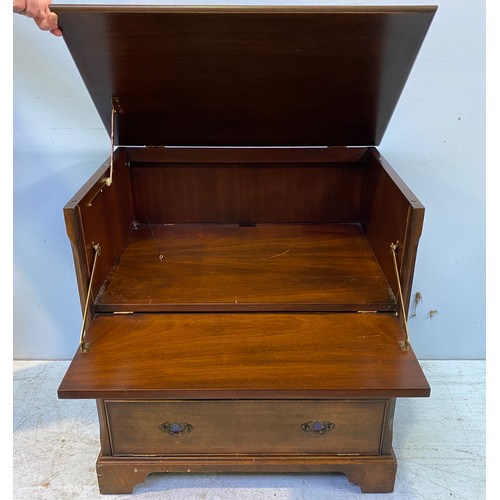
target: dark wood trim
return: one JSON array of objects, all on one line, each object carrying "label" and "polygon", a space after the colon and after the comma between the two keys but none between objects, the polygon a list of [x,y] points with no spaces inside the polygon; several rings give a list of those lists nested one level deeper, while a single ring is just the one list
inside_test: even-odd
[{"label": "dark wood trim", "polygon": [[369,161],[370,157],[380,164],[392,181],[398,188],[406,199],[412,208],[417,209],[424,208],[422,204],[414,193],[397,173],[384,158],[377,148],[373,147],[369,147],[367,150],[367,160]]},{"label": "dark wood trim", "polygon": [[271,313],[290,312],[313,313],[330,312],[341,313],[345,312],[352,313],[370,311],[375,311],[383,313],[395,312],[395,304],[391,302],[383,303],[357,303],[333,304],[295,303],[250,303],[246,304],[242,303],[207,303],[163,303],[145,304],[137,303],[115,304],[106,304],[96,303],[94,306],[95,313],[135,312],[138,313],[201,313],[205,312],[210,313],[233,313],[256,312],[267,312]]},{"label": "dark wood trim", "polygon": [[[83,185],[72,197],[66,204],[64,208],[66,210],[70,210],[75,208],[86,200],[94,191],[96,186],[104,183],[105,178],[109,175],[110,157],[108,157]],[[118,150],[114,153],[118,155]]]},{"label": "dark wood trim", "polygon": [[396,6],[243,6],[206,6],[188,5],[182,6],[112,5],[56,4],[50,8],[56,13],[65,11],[92,12],[155,13],[159,12],[172,13],[225,14],[236,13],[281,14],[287,14],[348,13],[354,14],[401,13],[434,13],[438,7],[430,5]]},{"label": "dark wood trim", "polygon": [[362,162],[369,148],[361,147],[354,147],[350,148],[342,147],[282,148],[195,148],[147,147],[143,148],[129,147],[122,147],[118,149],[126,149],[130,162],[151,163],[202,163],[206,164],[215,163],[323,163],[353,163]]}]

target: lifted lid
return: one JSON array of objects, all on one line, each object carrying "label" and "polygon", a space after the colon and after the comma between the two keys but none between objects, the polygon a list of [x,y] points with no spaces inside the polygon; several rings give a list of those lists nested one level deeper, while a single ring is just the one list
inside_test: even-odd
[{"label": "lifted lid", "polygon": [[392,7],[189,7],[139,6],[60,6],[54,6],[64,38],[106,128],[111,131],[112,102],[114,97],[118,114],[114,142],[121,145],[238,146],[379,145],[436,9],[430,6]]}]

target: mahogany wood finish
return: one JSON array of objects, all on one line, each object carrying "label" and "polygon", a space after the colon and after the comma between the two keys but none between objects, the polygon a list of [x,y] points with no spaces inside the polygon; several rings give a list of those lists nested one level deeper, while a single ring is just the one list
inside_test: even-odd
[{"label": "mahogany wood finish", "polygon": [[96,268],[93,289],[94,295],[98,292],[112,267],[121,253],[133,226],[134,217],[129,173],[126,164],[126,154],[124,150],[115,152],[113,182],[109,188],[104,183],[105,178],[109,176],[109,158],[92,177],[66,205],[64,209],[67,231],[72,246],[82,305],[83,309],[88,288],[88,284],[95,255],[93,244],[100,244],[101,250]]},{"label": "mahogany wood finish", "polygon": [[103,399],[97,399],[96,404],[99,422],[100,434],[101,454],[105,456],[111,456],[112,454],[111,441],[109,433],[108,422],[106,412],[106,408]]},{"label": "mahogany wood finish", "polygon": [[292,148],[283,147],[248,148],[186,147],[181,148],[164,146],[166,147],[159,147],[137,148],[133,147],[119,147],[118,151],[125,150],[131,165],[138,163],[148,163],[157,164],[161,163],[212,164],[262,164],[284,164],[291,163],[295,164],[302,163],[306,164],[325,163],[331,164],[344,163],[355,163],[365,161],[370,148],[364,147],[312,147],[304,148],[296,147]]},{"label": "mahogany wood finish", "polygon": [[153,473],[225,473],[230,472],[273,473],[324,473],[339,472],[345,474],[350,482],[359,485],[363,493],[388,493],[393,492],[397,467],[396,456],[392,453],[388,455],[369,456],[303,455],[220,455],[157,457],[99,457],[96,464],[98,481],[101,493],[114,494],[132,493],[134,486],[146,480],[147,476]]},{"label": "mahogany wood finish", "polygon": [[96,300],[95,309],[101,312],[126,311],[213,311],[356,311],[360,310],[395,311],[396,300],[359,225],[259,225],[255,227],[242,227],[231,225],[145,225],[135,228],[124,251]]},{"label": "mahogany wood finish", "polygon": [[[412,351],[402,354],[397,343],[404,335],[396,312],[400,306],[388,244],[398,241],[402,247],[398,256],[405,292],[409,292],[424,208],[374,148],[266,149],[118,148],[114,185],[102,188],[108,165],[104,165],[65,209],[75,256],[82,255],[81,293],[85,292],[91,260],[88,256],[89,244],[99,242],[108,259],[100,261],[92,309],[98,313],[136,312],[132,316],[95,315],[86,337],[91,351],[77,354],[58,391],[61,398],[97,398],[101,432],[101,457],[96,465],[102,493],[129,492],[150,473],[182,471],[248,471],[343,472],[364,491],[392,491],[397,466],[391,447],[395,397],[428,395],[430,389]],[[256,399],[262,405],[277,404],[274,418],[263,419],[271,434],[281,435],[277,421],[280,407],[286,422],[288,402],[319,409],[330,403],[344,408],[343,420],[355,423],[331,446],[307,448],[299,439],[263,439],[269,448],[254,451],[243,443],[256,444],[257,432],[247,428],[238,439],[219,443],[212,400],[228,405],[224,425],[235,433],[241,422],[235,400]],[[138,425],[157,417],[157,407],[172,399],[196,406],[188,416],[205,418],[206,437],[185,448],[182,458]],[[228,448],[234,442],[251,454],[260,453],[260,462]],[[339,453],[358,453],[357,463]],[[356,413],[355,406],[367,409],[362,416]],[[137,424],[136,438],[128,431]],[[141,311],[172,314],[136,314]],[[368,310],[380,314],[356,314]],[[259,207],[250,217],[251,206]]]},{"label": "mahogany wood finish", "polygon": [[397,294],[397,279],[395,274],[393,258],[389,250],[390,243],[397,243],[399,247],[397,258],[404,300],[407,314],[410,302],[410,295],[418,243],[422,231],[424,214],[424,208],[415,195],[388,164],[375,148],[371,148],[368,157],[368,166],[364,180],[363,207],[362,226],[373,251],[393,291]]},{"label": "mahogany wood finish", "polygon": [[225,146],[328,145],[374,145],[380,142],[435,11],[434,7],[423,6],[375,8],[331,7],[274,8],[258,7],[196,7],[188,8],[124,6],[54,6],[66,42],[103,121],[110,131],[111,98],[119,96],[124,112],[119,118],[118,145],[221,145]]},{"label": "mahogany wood finish", "polygon": [[174,164],[136,164],[131,170],[135,206],[138,219],[143,222],[192,223],[286,223],[358,222],[360,217],[362,166],[355,163],[330,165],[317,163],[313,164],[226,164],[219,166],[200,164]]},{"label": "mahogany wood finish", "polygon": [[[157,401],[107,401],[106,405],[113,455],[170,455],[192,453],[226,454],[231,453],[283,454],[312,453],[373,455],[381,453],[381,440],[386,407],[386,400],[334,401],[286,401],[241,400],[237,401]],[[159,429],[165,422],[191,425],[190,431],[181,435],[170,435]],[[318,422],[323,425],[332,424],[333,428],[317,436],[301,428],[309,422]]]},{"label": "mahogany wood finish", "polygon": [[97,243],[100,249],[90,300],[85,352],[78,350],[58,390],[59,398],[96,398],[100,427],[101,452],[96,465],[101,493],[128,493],[149,474],[164,472],[342,472],[365,492],[392,492],[397,466],[391,443],[396,397],[427,397],[431,391],[412,348],[403,353],[398,342],[406,337],[401,324],[402,305],[389,245],[395,243],[404,301],[408,305],[424,211],[420,202],[373,146],[380,142],[436,9],[428,6],[394,7],[198,7],[57,5],[53,7],[70,51],[106,127],[111,130],[112,105],[115,111],[113,184],[106,186],[110,158],[64,208],[65,220],[73,252],[82,309],[85,302]]},{"label": "mahogany wood finish", "polygon": [[137,314],[128,315],[97,315],[86,337],[91,345],[88,353],[77,352],[59,388],[59,396],[63,398],[125,398],[184,399],[281,398],[304,399],[315,398],[429,396],[429,387],[413,352],[402,353],[397,342],[403,335],[398,319],[392,314],[366,314],[346,313],[324,314],[272,314],[268,313],[206,314]]}]

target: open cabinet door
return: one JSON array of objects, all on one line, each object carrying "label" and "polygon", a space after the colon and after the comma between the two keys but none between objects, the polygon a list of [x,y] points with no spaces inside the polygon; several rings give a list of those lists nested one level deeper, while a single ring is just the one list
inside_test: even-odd
[{"label": "open cabinet door", "polygon": [[60,398],[109,398],[198,399],[263,397],[268,398],[336,398],[429,396],[430,389],[413,351],[402,352],[398,344],[405,336],[395,315],[347,313],[327,314],[156,314],[96,315],[86,337],[90,347],[87,353],[78,352],[59,388]]}]

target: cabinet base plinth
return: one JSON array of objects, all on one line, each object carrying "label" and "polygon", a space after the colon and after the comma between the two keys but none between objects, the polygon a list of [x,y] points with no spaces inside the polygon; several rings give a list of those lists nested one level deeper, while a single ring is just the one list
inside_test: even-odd
[{"label": "cabinet base plinth", "polygon": [[113,457],[99,456],[96,466],[100,492],[104,494],[121,494],[132,493],[134,486],[144,482],[148,475],[155,473],[309,473],[321,473],[336,472],[343,473],[351,483],[358,485],[363,493],[389,493],[393,491],[397,467],[396,457],[392,452],[390,455],[368,456],[269,456],[206,456],[138,457]]}]

